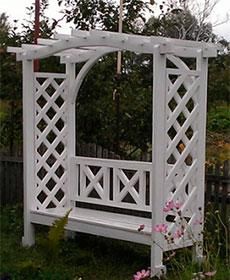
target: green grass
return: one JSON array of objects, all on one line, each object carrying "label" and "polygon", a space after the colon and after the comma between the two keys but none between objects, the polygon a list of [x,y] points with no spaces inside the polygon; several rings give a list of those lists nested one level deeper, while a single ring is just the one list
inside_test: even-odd
[{"label": "green grass", "polygon": [[[1,238],[0,257],[1,261],[0,270],[0,279],[5,279],[2,277],[9,275],[9,279],[16,280],[20,279],[27,280],[77,280],[81,277],[84,280],[131,280],[133,275],[136,271],[147,267],[149,263],[149,248],[145,246],[98,237],[85,234],[77,234],[75,240],[62,241],[59,250],[58,255],[54,260],[47,254],[47,250],[42,245],[41,240],[47,237],[48,228],[42,226],[36,227],[36,245],[30,248],[24,248],[21,246],[22,226],[22,210],[20,206],[2,208],[0,217],[1,225]],[[173,280],[192,280],[191,276],[195,268],[191,264],[191,252],[187,250],[188,256],[182,251],[177,254],[177,264],[179,264],[180,268],[174,264],[169,262],[168,273],[166,279]],[[218,266],[218,270],[214,280],[226,280],[228,276],[227,266],[220,260]]]},{"label": "green grass", "polygon": [[131,279],[134,272],[149,263],[148,255],[149,247],[134,245],[127,242],[116,241],[99,237],[82,234],[77,234],[76,239],[62,242],[60,248],[58,256],[54,261],[46,255],[45,248],[42,247],[40,240],[47,236],[47,227],[36,227],[36,235],[37,241],[35,246],[31,248],[24,248],[20,245],[22,233],[22,222],[20,209],[16,208],[3,208],[1,214],[1,262],[0,275],[9,275],[14,279],[43,279],[52,280],[77,279],[81,277],[84,280],[120,280]]}]

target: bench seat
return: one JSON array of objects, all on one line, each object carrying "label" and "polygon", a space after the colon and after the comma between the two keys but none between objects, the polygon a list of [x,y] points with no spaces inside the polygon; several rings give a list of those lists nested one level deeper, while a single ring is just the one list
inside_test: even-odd
[{"label": "bench seat", "polygon": [[[66,226],[67,231],[68,230],[86,233],[112,238],[129,241],[142,244],[151,245],[151,219],[147,218],[133,216],[129,215],[107,212],[99,210],[95,210],[82,208],[73,208],[69,215],[68,222]],[[57,219],[64,216],[69,209],[65,208],[52,208],[44,210],[30,210],[31,222],[37,224],[51,225]],[[139,232],[138,230],[139,226],[143,224],[145,225],[144,231]]]}]

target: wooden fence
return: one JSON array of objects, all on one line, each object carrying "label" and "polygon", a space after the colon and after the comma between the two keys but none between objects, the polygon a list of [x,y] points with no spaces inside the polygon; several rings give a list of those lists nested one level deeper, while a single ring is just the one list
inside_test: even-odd
[{"label": "wooden fence", "polygon": [[[219,209],[225,219],[230,216],[230,160],[227,161],[225,161],[223,165],[216,164],[215,166],[207,168],[205,180],[206,184],[206,189],[205,196],[206,206],[210,201],[215,209]],[[21,158],[5,157],[0,157],[0,189],[1,205],[20,203],[22,203],[23,199],[23,162]],[[100,157],[104,158],[119,159],[119,157],[112,152],[106,149],[102,149],[102,148],[93,144],[85,145],[78,146],[77,151],[78,149],[77,155],[82,156]]]},{"label": "wooden fence", "polygon": [[[22,203],[23,199],[23,162],[22,158],[14,157],[10,156],[0,156],[0,205],[4,206],[8,204],[11,205],[18,203]],[[120,157],[113,152],[98,145],[89,143],[89,144],[82,143],[77,145],[77,156],[85,156],[99,158],[120,159]]]},{"label": "wooden fence", "polygon": [[205,181],[206,185],[205,199],[206,209],[210,201],[212,204],[212,208],[220,210],[222,217],[226,222],[228,217],[230,217],[230,160],[226,160],[222,165],[218,164],[211,166],[207,168],[206,173]]},{"label": "wooden fence", "polygon": [[0,157],[0,191],[1,205],[11,204],[12,205],[18,203],[22,203],[23,199],[23,163],[22,158],[10,157]]}]

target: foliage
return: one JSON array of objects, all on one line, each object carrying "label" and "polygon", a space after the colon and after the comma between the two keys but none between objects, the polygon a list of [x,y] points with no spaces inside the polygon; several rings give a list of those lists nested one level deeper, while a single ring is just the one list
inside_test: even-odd
[{"label": "foliage", "polygon": [[210,59],[209,63],[208,90],[208,109],[211,110],[216,107],[216,104],[225,102],[224,103],[228,105],[229,105],[230,99],[229,101],[230,95],[230,53],[220,55],[216,58],[214,58]]},{"label": "foliage", "polygon": [[[77,142],[94,142],[106,148],[112,149],[119,154],[128,158],[133,157],[140,152],[146,153],[151,145],[152,99],[152,58],[147,55],[141,55],[123,51],[122,72],[119,79],[116,75],[116,53],[102,57],[88,74],[81,88],[77,102]],[[21,64],[15,62],[14,56],[6,53],[6,45],[18,46],[22,43],[33,43],[33,26],[34,4],[26,9],[29,20],[23,21],[22,30],[19,32],[17,19],[14,26],[10,25],[6,15],[1,15],[0,30],[1,58],[2,62],[0,72],[0,78],[1,98],[4,102],[6,110],[0,113],[1,119],[1,134],[0,143],[1,149],[12,154],[22,143],[22,109],[21,101],[22,97]],[[185,1],[171,1],[160,4],[161,16],[151,16],[149,20],[146,19],[146,10],[151,11],[151,6],[148,1],[136,0],[126,0],[124,4],[123,31],[127,33],[138,33],[151,35],[164,36],[195,40],[216,39],[207,20],[202,21]],[[40,33],[43,38],[50,38],[56,28],[62,20],[72,23],[78,29],[88,30],[94,28],[117,32],[118,26],[119,7],[117,1],[96,0],[92,1],[74,0],[57,0],[60,7],[60,19],[51,19],[46,16],[46,11],[49,4],[47,0],[41,0],[41,24]],[[210,111],[216,102],[227,102],[229,97],[229,54],[222,53],[217,59],[210,60],[208,91],[208,106]],[[64,72],[64,66],[60,65],[57,57],[40,60],[40,70],[47,72]],[[227,124],[225,116],[221,115],[209,122],[209,126],[212,130],[225,128]],[[79,72],[82,63],[76,67]],[[115,90],[119,97],[115,99]],[[222,40],[226,47],[227,42]],[[150,1],[152,5],[154,1]]]},{"label": "foliage", "polygon": [[[150,73],[143,78],[141,74],[149,68],[142,64],[137,64],[136,60],[141,61],[147,56],[136,56],[126,51],[124,57],[125,64],[121,76],[117,80],[115,74],[115,54],[107,56],[101,60],[95,65],[94,69],[90,71],[80,91],[77,102],[78,136],[78,141],[91,142],[93,141],[105,147],[112,149],[115,143],[117,130],[119,134],[120,145],[123,151],[127,150],[127,146],[133,146],[145,150],[151,138],[151,114],[152,110],[151,83]],[[116,103],[113,97],[115,89],[120,96],[119,105],[119,111],[116,110]],[[117,119],[119,122],[119,127],[117,127]]]},{"label": "foliage", "polygon": [[47,239],[42,240],[42,246],[43,244],[45,250],[44,251],[47,257],[48,262],[49,261],[51,261],[55,260],[58,254],[60,247],[60,243],[61,241],[64,237],[65,227],[68,222],[68,216],[72,209],[69,209],[63,217],[56,219],[50,228],[48,232],[48,234]]},{"label": "foliage", "polygon": [[[210,202],[209,209],[206,209],[206,215],[203,219],[202,209],[199,206],[199,211],[198,218],[191,223],[189,222],[187,217],[183,215],[181,208],[182,209],[183,204],[178,201],[168,200],[164,206],[163,211],[170,214],[175,217],[173,222],[176,228],[175,231],[170,225],[164,224],[157,224],[153,227],[153,231],[157,232],[162,238],[163,242],[167,242],[168,246],[176,245],[183,241],[185,242],[188,237],[192,242],[193,246],[197,246],[197,250],[203,253],[203,260],[192,260],[192,251],[187,247],[177,250],[172,250],[165,252],[164,264],[172,270],[172,275],[182,280],[189,279],[195,280],[206,279],[210,277],[214,279],[222,279],[222,268],[220,264],[220,259],[229,273],[229,269],[227,269],[230,260],[229,255],[229,233],[228,229],[229,225],[229,220],[226,225],[222,219],[219,210],[214,211]],[[133,280],[150,279],[149,272],[148,270],[142,270],[134,275]],[[156,277],[162,279],[168,279],[166,274],[157,271]],[[140,233],[144,230],[145,225],[141,225],[138,229]],[[154,243],[163,250],[157,238]],[[186,267],[190,261],[190,270]]]},{"label": "foliage", "polygon": [[[15,60],[15,55],[7,53],[6,49],[8,45],[17,47],[24,43],[32,43],[33,39],[34,25],[32,20],[26,20],[22,25],[22,29],[19,33],[17,20],[14,20],[14,27],[8,21],[8,16],[4,13],[0,15],[0,58],[1,62],[0,67],[0,92],[1,104],[0,111],[1,109],[0,122],[1,125],[0,130],[0,150],[7,154],[14,155],[19,155],[22,150],[22,73],[21,64]],[[48,6],[48,0],[43,0],[41,3],[41,23],[40,33],[44,38],[48,38],[52,36],[54,28],[59,23],[56,20],[56,25],[49,18],[45,16],[45,11]],[[49,71],[56,71],[61,68],[56,57],[52,57],[43,61],[40,65],[42,70]],[[27,8],[28,16],[31,17],[34,12],[34,5]]]},{"label": "foliage", "polygon": [[[47,258],[44,258],[44,248],[40,245],[36,245],[30,248],[25,248],[21,246],[22,227],[22,217],[21,208],[14,207],[12,212],[10,207],[2,209],[0,217],[1,231],[1,244],[0,257],[1,261],[0,270],[0,279],[6,276],[16,280],[29,280],[33,279],[40,280],[72,280],[81,278],[85,280],[130,280],[133,271],[138,265],[142,265],[148,261],[147,253],[148,251],[147,247],[133,244],[126,242],[112,240],[101,237],[93,236],[82,234],[77,234],[76,240],[70,240],[60,243],[59,254],[54,263],[47,261]],[[47,229],[40,226],[36,228],[36,236],[39,236],[39,239],[45,239],[47,236]],[[16,225],[21,227],[19,231],[14,230]],[[16,220],[16,224],[11,224],[12,220]],[[119,270],[117,268],[119,263]]]},{"label": "foliage", "polygon": [[183,39],[201,41],[208,41],[216,39],[216,37],[212,31],[212,26],[209,22],[205,22],[207,15],[207,10],[199,12],[200,17],[202,13],[203,19],[200,21],[198,16],[191,7],[190,3],[188,3],[192,1],[180,1],[173,0],[169,1],[163,1],[159,6],[160,10],[160,14],[158,17],[154,16],[150,17],[144,28],[144,33],[150,35],[163,36],[167,37]]},{"label": "foliage", "polygon": [[[211,269],[218,270],[219,261],[220,257],[226,266],[230,263],[229,248],[230,241],[229,230],[229,220],[225,224],[222,219],[221,214],[219,210],[215,210],[210,202],[206,211],[206,214],[204,226],[204,251],[205,257],[203,265],[207,272]],[[213,230],[214,232],[216,234],[213,234]]]},{"label": "foliage", "polygon": [[[119,7],[116,1],[112,0],[107,1],[103,0],[63,0],[56,0],[61,8],[65,18],[67,22],[71,22],[75,24],[76,29],[88,30],[98,28],[109,31],[117,31],[118,27]],[[133,32],[135,33],[134,26],[136,26],[138,32],[138,25],[135,24],[138,18],[145,22],[144,12],[150,9],[148,4],[144,1],[140,0],[128,0],[124,2],[123,29],[124,33]]]},{"label": "foliage", "polygon": [[208,113],[208,122],[207,127],[209,131],[221,132],[228,133],[230,128],[230,121],[229,106],[217,106],[216,108],[212,108]]},{"label": "foliage", "polygon": [[[147,246],[114,240],[107,239],[102,237],[93,236],[82,234],[77,234],[76,240],[70,240],[60,243],[60,253],[54,264],[48,262],[44,255],[44,251],[42,247],[36,245],[30,248],[25,248],[21,246],[22,227],[22,205],[16,205],[18,206],[1,208],[0,217],[1,230],[0,239],[0,257],[1,261],[0,266],[0,278],[6,277],[17,280],[29,280],[33,279],[40,280],[72,280],[81,278],[85,280],[131,280],[134,270],[143,268],[149,261],[149,249]],[[175,256],[176,260],[184,266],[183,270],[175,271],[175,266],[168,264],[168,271],[166,279],[175,280],[181,279],[186,280],[190,280],[195,267],[191,263],[191,251],[183,252],[179,250]],[[224,261],[222,253],[221,258],[217,258],[217,274],[211,279],[218,280],[225,280],[230,270]],[[216,221],[218,219],[214,211],[215,217],[210,216],[210,224],[208,228],[211,237],[215,237],[215,245],[217,238],[217,233],[213,231],[218,227]],[[43,227],[36,227],[36,235],[43,239],[47,237],[47,229]],[[223,235],[222,225],[219,229],[219,235]],[[221,247],[225,247],[223,242]]]},{"label": "foliage", "polygon": [[228,106],[221,105],[208,111],[208,121],[207,126],[208,128],[206,140],[206,156],[208,165],[212,165],[216,163],[223,164],[223,162],[230,159],[230,152],[229,129],[229,111]]}]

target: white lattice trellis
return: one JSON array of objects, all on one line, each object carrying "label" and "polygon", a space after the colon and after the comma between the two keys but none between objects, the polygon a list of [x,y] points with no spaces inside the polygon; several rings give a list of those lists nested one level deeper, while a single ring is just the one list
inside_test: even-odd
[{"label": "white lattice trellis", "polygon": [[35,198],[36,196],[35,205],[36,209],[43,209],[61,206],[65,206],[66,202],[66,185],[65,183],[67,179],[66,171],[67,167],[67,151],[66,146],[67,126],[66,122],[67,118],[66,114],[67,110],[66,103],[67,84],[66,79],[66,75],[62,74],[43,74],[35,73],[34,79],[35,85],[35,108],[36,112],[35,119],[35,134],[36,162],[35,167],[36,181]]},{"label": "white lattice trellis", "polygon": [[[193,229],[194,220],[203,218],[204,194],[205,130],[208,57],[216,57],[217,47],[211,44],[200,42],[108,32],[95,30],[87,31],[72,30],[71,35],[55,34],[53,39],[38,39],[38,45],[24,45],[20,48],[9,47],[8,52],[16,52],[18,60],[23,61],[23,98],[24,146],[24,231],[23,244],[28,245],[34,244],[34,223],[51,225],[56,218],[64,215],[69,208],[73,208],[67,229],[151,245],[151,261],[152,277],[163,270],[163,251],[192,245],[193,241],[189,231],[192,227],[194,238],[202,242],[202,223]],[[88,72],[102,55],[122,50],[153,55],[153,96],[152,163],[142,163],[126,161],[81,158],[75,156],[75,101],[83,81]],[[182,204],[180,212],[186,219],[185,233],[173,246],[164,240],[163,236],[151,230],[155,224],[167,223],[171,234],[175,233],[180,218],[172,210],[166,213],[162,210],[168,200],[178,201]],[[66,64],[66,74],[34,73],[32,60],[46,58],[52,55],[59,56],[60,62]],[[117,213],[113,208],[126,208],[133,213],[137,210],[147,212],[148,218]],[[89,209],[96,204],[111,208],[110,213]],[[139,224],[147,224],[142,235],[137,231]],[[86,62],[77,74],[75,64]],[[201,247],[196,245],[196,254],[199,258],[202,254]],[[90,205],[88,209],[78,207],[79,203]]]},{"label": "white lattice trellis", "polygon": [[[198,205],[197,198],[200,194],[200,186],[197,180],[198,176],[198,154],[196,149],[199,135],[200,133],[198,124],[200,120],[198,117],[201,109],[199,102],[201,93],[201,70],[192,70],[186,65],[184,61],[177,57],[168,54],[167,59],[178,67],[176,68],[167,68],[166,74],[167,86],[166,102],[167,106],[165,119],[166,127],[166,135],[167,139],[166,144],[165,165],[172,164],[172,166],[166,174],[165,185],[165,204],[168,200],[179,201],[183,204],[181,211],[181,215],[186,217],[187,227],[184,234],[180,239],[181,244],[193,239],[200,239],[195,230],[191,236],[191,229],[194,222],[200,215],[199,208],[203,205]],[[177,230],[180,217],[178,217],[170,224],[170,232],[174,233]],[[171,245],[166,241],[166,248],[170,249]],[[164,216],[173,215],[172,212]]]}]

